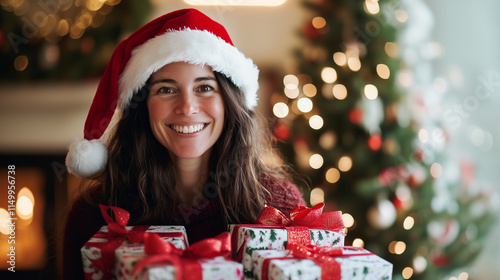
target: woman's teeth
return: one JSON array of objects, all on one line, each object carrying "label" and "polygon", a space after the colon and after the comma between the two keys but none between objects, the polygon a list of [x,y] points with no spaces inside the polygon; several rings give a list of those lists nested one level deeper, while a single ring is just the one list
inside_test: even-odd
[{"label": "woman's teeth", "polygon": [[181,133],[194,133],[199,131],[203,129],[205,125],[206,124],[199,124],[195,125],[187,126],[175,125],[171,125],[171,128],[175,131]]}]

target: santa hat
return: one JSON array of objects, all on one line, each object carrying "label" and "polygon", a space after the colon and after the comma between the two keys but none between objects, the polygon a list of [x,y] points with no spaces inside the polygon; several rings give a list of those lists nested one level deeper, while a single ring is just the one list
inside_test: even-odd
[{"label": "santa hat", "polygon": [[253,109],[257,103],[258,75],[258,68],[234,46],[225,28],[196,9],[183,9],[166,14],[149,22],[120,43],[115,50],[100,81],[85,124],[83,140],[76,140],[71,144],[66,160],[66,164],[70,173],[83,177],[90,177],[103,170],[107,162],[107,147],[100,139],[110,122],[117,107],[122,110],[128,108],[134,95],[144,86],[151,75],[159,69],[170,63],[177,62],[187,62],[192,64],[212,66],[213,71],[221,73],[231,80],[245,95],[246,104],[249,109]]}]

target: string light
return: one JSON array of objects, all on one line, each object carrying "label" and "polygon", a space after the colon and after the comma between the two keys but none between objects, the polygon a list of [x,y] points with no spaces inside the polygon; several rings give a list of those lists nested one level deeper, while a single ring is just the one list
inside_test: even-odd
[{"label": "string light", "polygon": [[322,148],[326,150],[328,150],[334,147],[336,142],[336,137],[335,133],[331,131],[327,131],[321,135],[319,139],[319,143]]},{"label": "string light", "polygon": [[376,71],[380,78],[384,79],[388,79],[390,76],[390,70],[388,66],[384,64],[378,64],[376,67]]},{"label": "string light", "polygon": [[344,100],[347,96],[347,88],[342,84],[338,84],[334,85],[332,90],[333,94],[333,96],[339,100]]},{"label": "string light", "polygon": [[352,167],[352,159],[348,156],[344,156],[340,158],[338,164],[339,170],[345,172],[349,171]]},{"label": "string light", "polygon": [[402,23],[406,22],[408,19],[408,15],[406,11],[404,10],[397,9],[395,12],[395,16],[398,21]]},{"label": "string light", "polygon": [[277,102],[273,107],[273,113],[276,117],[281,118],[285,118],[289,113],[289,109],[288,105],[283,102]]},{"label": "string light", "polygon": [[312,206],[313,206],[319,203],[323,203],[324,201],[324,195],[325,197],[324,191],[320,188],[315,188],[311,191],[310,196],[310,202]]},{"label": "string light", "polygon": [[362,239],[358,238],[357,238],[353,240],[352,246],[355,247],[363,248],[364,246],[364,241]]},{"label": "string light", "polygon": [[317,16],[312,19],[312,24],[316,29],[320,29],[326,26],[326,21],[323,17]]},{"label": "string light", "polygon": [[345,227],[349,228],[353,226],[354,224],[354,218],[348,213],[343,213],[342,215],[342,219],[344,223]]},{"label": "string light", "polygon": [[333,59],[334,61],[337,65],[342,66],[346,65],[347,61],[347,56],[342,52],[335,52],[333,55]]},{"label": "string light", "polygon": [[321,72],[321,76],[322,80],[326,83],[334,83],[337,79],[337,74],[335,69],[331,67],[324,67]]},{"label": "string light", "polygon": [[324,122],[322,117],[318,115],[314,115],[310,117],[309,122],[310,127],[316,130],[322,129]]},{"label": "string light", "polygon": [[441,164],[437,163],[433,163],[430,168],[430,172],[431,176],[435,178],[439,178],[441,176],[442,172],[442,168]]},{"label": "string light", "polygon": [[414,225],[414,218],[410,216],[409,216],[407,217],[406,217],[403,223],[403,226],[405,230],[410,230]]},{"label": "string light", "polygon": [[296,87],[293,89],[291,89],[287,87],[285,87],[284,92],[287,97],[291,99],[294,99],[298,97],[300,93],[298,88]]},{"label": "string light", "polygon": [[298,86],[299,82],[298,78],[295,75],[289,74],[285,76],[284,75],[283,82],[284,86],[289,89],[296,89]]},{"label": "string light", "polygon": [[301,112],[306,113],[311,111],[313,107],[313,103],[309,98],[305,97],[301,98],[300,98],[297,103],[298,108]]},{"label": "string light", "polygon": [[413,75],[408,71],[401,71],[398,75],[398,81],[400,85],[404,87],[408,87],[412,86],[414,82],[413,79]]},{"label": "string light", "polygon": [[398,255],[399,255],[403,254],[406,249],[406,245],[403,241],[400,241],[396,242],[396,243],[394,247],[394,253]]},{"label": "string light", "polygon": [[367,13],[371,14],[375,14],[379,13],[380,9],[380,7],[377,0],[366,0],[364,3],[364,8]]},{"label": "string light", "polygon": [[426,269],[427,265],[427,261],[425,257],[421,256],[416,256],[413,261],[413,266],[415,273],[421,273]]},{"label": "string light", "polygon": [[303,86],[303,93],[308,97],[314,97],[317,93],[317,89],[315,85],[308,83]]},{"label": "string light", "polygon": [[319,154],[314,154],[310,157],[309,162],[309,164],[311,168],[316,169],[322,168],[324,161],[323,157]]},{"label": "string light", "polygon": [[397,44],[392,42],[388,42],[384,45],[384,49],[387,55],[392,58],[397,58],[398,56],[398,52],[399,52]]},{"label": "string light", "polygon": [[375,100],[378,96],[378,91],[377,87],[371,84],[366,84],[364,88],[364,93],[366,97],[370,100]]},{"label": "string light", "polygon": [[332,184],[338,182],[338,181],[340,178],[340,173],[338,169],[334,168],[329,168],[326,173],[325,176],[327,182],[332,183]]},{"label": "string light", "polygon": [[424,129],[420,129],[418,133],[418,137],[419,139],[422,143],[426,143],[429,139],[429,135],[428,131]]},{"label": "string light", "polygon": [[410,267],[405,267],[402,272],[402,275],[404,279],[408,279],[412,277],[413,273],[413,269]]},{"label": "string light", "polygon": [[361,60],[360,62],[359,57],[349,57],[347,61],[348,67],[354,72],[356,72],[360,70],[361,66]]},{"label": "string light", "polygon": [[27,68],[28,64],[28,60],[27,56],[23,55],[16,57],[16,59],[14,61],[14,68],[18,71],[20,72],[25,70]]}]

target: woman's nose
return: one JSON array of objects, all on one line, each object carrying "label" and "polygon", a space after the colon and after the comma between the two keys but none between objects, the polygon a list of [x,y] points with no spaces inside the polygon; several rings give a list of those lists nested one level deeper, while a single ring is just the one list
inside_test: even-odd
[{"label": "woman's nose", "polygon": [[198,106],[198,104],[196,98],[193,93],[182,93],[179,97],[177,105],[175,110],[177,114],[182,114],[188,116],[194,114],[195,114],[199,111]]}]

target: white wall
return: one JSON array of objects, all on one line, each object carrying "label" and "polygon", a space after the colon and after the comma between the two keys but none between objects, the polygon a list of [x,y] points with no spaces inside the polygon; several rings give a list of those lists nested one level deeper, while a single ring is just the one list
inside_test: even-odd
[{"label": "white wall", "polygon": [[[479,181],[490,183],[496,190],[500,192],[498,171],[500,167],[499,161],[500,149],[499,141],[500,133],[497,114],[500,107],[500,19],[497,14],[500,9],[500,1],[494,0],[469,1],[463,0],[443,0],[437,1],[425,0],[434,12],[436,24],[433,38],[444,46],[445,54],[437,63],[436,73],[446,75],[450,73],[450,67],[458,67],[462,72],[460,82],[461,86],[450,88],[450,98],[447,104],[449,108],[455,104],[462,105],[473,97],[477,88],[484,85],[480,80],[488,80],[488,73],[494,73],[498,78],[490,80],[496,82],[491,97],[479,101],[478,105],[467,111],[468,115],[462,119],[464,123],[453,132],[453,146],[457,148],[455,153],[475,159],[476,165],[476,176]],[[500,215],[498,221],[493,227],[482,254],[477,261],[475,267],[479,274],[477,279],[484,280],[499,279],[500,271],[500,243],[497,239],[500,234]],[[477,138],[473,139],[474,131],[484,131],[484,139]]]}]

